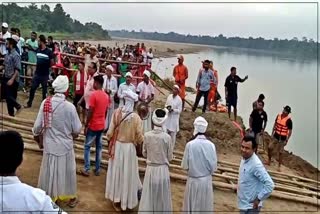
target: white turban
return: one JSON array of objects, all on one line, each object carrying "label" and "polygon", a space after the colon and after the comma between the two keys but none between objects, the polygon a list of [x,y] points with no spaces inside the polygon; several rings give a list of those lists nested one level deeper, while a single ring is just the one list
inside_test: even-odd
[{"label": "white turban", "polygon": [[204,118],[200,116],[196,118],[194,122],[194,130],[193,134],[194,136],[198,133],[205,133],[208,125],[207,121]]},{"label": "white turban", "polygon": [[133,77],[131,72],[127,72],[125,75],[125,77],[131,77],[132,78]]},{"label": "white turban", "polygon": [[[167,120],[168,114],[168,110],[166,109],[161,109],[159,108],[155,110],[154,111],[152,115],[152,121],[155,126],[157,126],[162,127],[166,120]],[[160,110],[158,109],[163,110],[166,112],[164,117],[157,117],[156,112],[158,110]]]},{"label": "white turban", "polygon": [[151,75],[151,73],[147,70],[145,70],[143,73],[143,75],[146,75],[149,79]]},{"label": "white turban", "polygon": [[108,65],[107,67],[106,65],[106,69],[108,69],[112,71],[113,73],[114,71],[114,69],[112,65]]},{"label": "white turban", "polygon": [[54,92],[61,93],[65,93],[69,87],[69,80],[67,76],[65,75],[60,75],[53,81],[52,86],[54,90]]},{"label": "white turban", "polygon": [[180,91],[180,87],[177,85],[172,86],[177,89],[179,90],[177,91]]},{"label": "white turban", "polygon": [[123,97],[125,101],[125,105],[123,106],[122,111],[127,114],[128,113],[133,112],[134,107],[134,103],[138,101],[138,95],[134,92],[130,90],[127,90],[123,92]]}]

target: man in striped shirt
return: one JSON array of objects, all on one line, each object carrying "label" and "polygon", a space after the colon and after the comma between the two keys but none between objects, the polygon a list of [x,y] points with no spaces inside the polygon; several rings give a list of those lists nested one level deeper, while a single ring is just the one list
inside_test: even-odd
[{"label": "man in striped shirt", "polygon": [[37,61],[36,70],[32,80],[32,84],[31,88],[28,102],[25,108],[30,108],[32,105],[33,100],[35,95],[35,93],[40,84],[41,84],[42,90],[42,95],[43,101],[46,97],[47,93],[47,85],[49,78],[49,69],[54,62],[53,61],[53,54],[51,50],[46,46],[46,38],[43,34],[39,36],[39,41],[40,45],[37,51],[36,50]]}]

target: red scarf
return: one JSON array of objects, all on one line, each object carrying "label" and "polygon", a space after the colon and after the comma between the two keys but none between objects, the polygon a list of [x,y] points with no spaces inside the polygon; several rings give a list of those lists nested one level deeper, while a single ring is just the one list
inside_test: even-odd
[{"label": "red scarf", "polygon": [[43,124],[44,122],[43,127],[45,128],[49,128],[51,127],[52,115],[52,96],[48,96],[50,97],[47,97],[44,103],[43,111],[44,113],[44,119]]}]

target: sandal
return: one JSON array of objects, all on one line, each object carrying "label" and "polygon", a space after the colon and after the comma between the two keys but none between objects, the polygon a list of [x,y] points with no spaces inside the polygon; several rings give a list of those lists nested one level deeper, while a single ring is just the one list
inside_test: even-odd
[{"label": "sandal", "polygon": [[77,171],[77,174],[87,177],[89,177],[90,176],[89,172],[88,172],[84,170],[81,169]]},{"label": "sandal", "polygon": [[79,201],[78,202],[77,198],[73,198],[75,199],[70,199],[68,203],[67,202],[67,206],[69,206],[71,208],[75,208]]}]

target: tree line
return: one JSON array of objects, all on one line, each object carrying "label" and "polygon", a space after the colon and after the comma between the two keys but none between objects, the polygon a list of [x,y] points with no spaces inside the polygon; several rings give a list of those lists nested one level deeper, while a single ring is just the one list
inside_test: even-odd
[{"label": "tree line", "polygon": [[275,38],[271,40],[265,39],[261,37],[257,38],[249,37],[250,38],[231,37],[227,37],[221,34],[217,36],[197,35],[186,35],[180,34],[173,32],[166,33],[150,32],[144,32],[143,30],[137,31],[117,30],[113,31],[109,30],[109,34],[115,37],[119,37],[141,39],[156,40],[172,42],[177,42],[198,44],[205,45],[222,46],[232,48],[246,48],[251,49],[271,52],[275,52],[292,56],[305,59],[308,58],[317,59],[317,43],[312,39],[308,39],[304,36],[301,41],[296,37],[289,40],[287,39],[281,39]]},{"label": "tree line", "polygon": [[46,4],[40,6],[40,9],[36,3],[31,3],[29,6],[23,7],[18,6],[16,3],[12,3],[8,4],[0,4],[0,10],[2,14],[2,21],[8,23],[10,27],[14,27],[19,28],[22,32],[33,31],[52,33],[57,32],[62,33],[66,33],[75,35],[79,38],[106,39],[110,39],[108,31],[103,29],[102,26],[94,22],[90,22],[83,24],[79,21],[70,17],[70,15],[65,12],[61,4],[56,4],[52,11],[50,7]]}]

